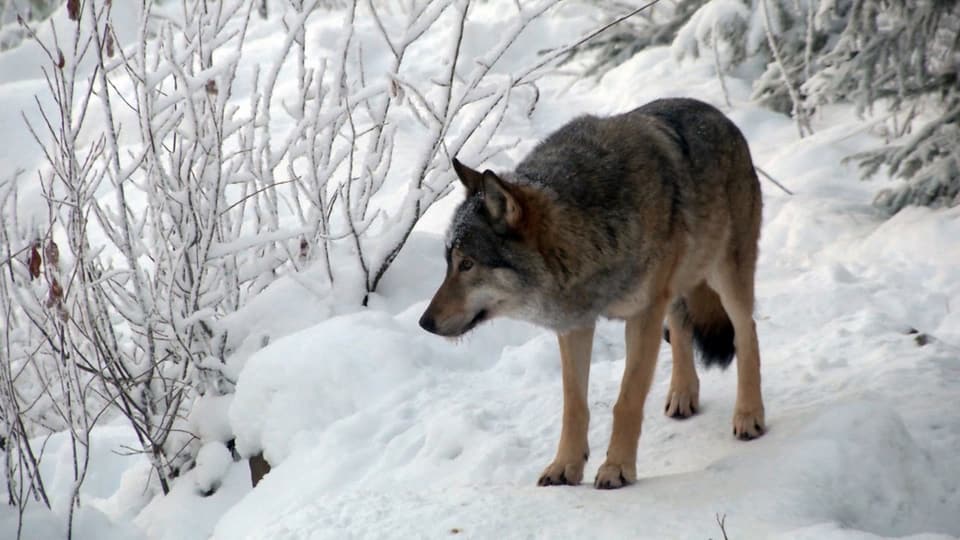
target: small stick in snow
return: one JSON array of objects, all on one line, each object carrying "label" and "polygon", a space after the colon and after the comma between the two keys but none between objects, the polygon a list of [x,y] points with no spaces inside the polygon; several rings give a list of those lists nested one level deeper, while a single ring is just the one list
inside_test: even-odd
[{"label": "small stick in snow", "polygon": [[772,182],[778,187],[782,190],[789,195],[794,195],[794,193],[783,185],[762,169],[755,165],[755,169],[763,176]]},{"label": "small stick in snow", "polygon": [[723,540],[729,540],[729,539],[725,530],[725,520],[726,516],[725,514],[721,516],[719,513],[715,514],[716,521],[723,535]]}]

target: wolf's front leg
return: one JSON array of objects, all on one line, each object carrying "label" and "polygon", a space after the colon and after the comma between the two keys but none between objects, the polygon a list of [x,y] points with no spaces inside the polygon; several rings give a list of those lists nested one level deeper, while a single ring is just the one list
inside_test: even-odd
[{"label": "wolf's front leg", "polygon": [[615,489],[636,481],[636,456],[643,415],[644,403],[652,381],[660,345],[661,329],[667,303],[664,296],[639,315],[627,320],[625,329],[626,349],[625,369],[618,399],[613,409],[613,429],[605,463],[599,469],[594,484],[597,489]]},{"label": "wolf's front leg", "polygon": [[544,470],[538,481],[539,486],[562,485],[576,485],[581,482],[585,463],[589,455],[588,436],[589,412],[587,398],[590,363],[594,331],[594,325],[588,327],[574,330],[558,335],[562,365],[563,397],[564,401],[561,436],[555,460]]}]

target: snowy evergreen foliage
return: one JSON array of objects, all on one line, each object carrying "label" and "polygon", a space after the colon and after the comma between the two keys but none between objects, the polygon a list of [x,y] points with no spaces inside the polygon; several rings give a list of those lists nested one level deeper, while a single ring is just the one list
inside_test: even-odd
[{"label": "snowy evergreen foliage", "polygon": [[[579,56],[585,56],[589,58],[584,74],[590,76],[601,74],[627,60],[640,51],[650,46],[667,45],[673,42],[678,32],[702,6],[710,0],[678,0],[671,3],[658,3],[639,13],[625,23],[586,43],[571,52],[566,61]],[[599,7],[607,12],[613,17],[628,9],[620,2],[614,0],[601,3]],[[587,2],[591,7],[595,6],[595,2]]]},{"label": "snowy evergreen foliage", "polygon": [[948,0],[892,1],[857,0],[849,3],[845,26],[830,51],[820,60],[822,67],[807,83],[810,98],[819,102],[846,100],[855,103],[860,112],[870,111],[878,105],[889,113],[891,142],[878,150],[857,155],[865,176],[870,176],[884,165],[891,175],[907,180],[905,185],[881,191],[875,202],[894,213],[907,205],[942,206],[960,204],[960,91],[957,86],[960,69],[960,3]]},{"label": "snowy evergreen foliage", "polygon": [[17,24],[18,18],[25,21],[43,20],[58,6],[62,4],[64,0],[0,0],[0,52],[13,47],[19,44],[27,37],[27,33]]},{"label": "snowy evergreen foliage", "polygon": [[62,4],[65,0],[0,0],[0,23],[5,24],[16,20],[17,15],[28,21],[35,20],[40,20],[47,17],[55,8]]},{"label": "snowy evergreen foliage", "polygon": [[[893,213],[910,204],[937,206],[958,204],[960,191],[959,137],[960,95],[957,88],[960,65],[960,3],[948,0],[727,0],[679,0],[670,4],[664,3],[627,23],[628,29],[593,42],[580,51],[594,53],[585,73],[597,73],[616,65],[647,46],[669,43],[676,58],[713,56],[719,76],[759,64],[765,66],[753,82],[753,99],[768,107],[794,116],[801,136],[812,132],[809,119],[826,103],[853,102],[861,115],[882,115],[879,120],[886,123],[888,143],[877,150],[853,156],[866,178],[883,168],[891,175],[907,181],[904,185],[880,191],[875,203]],[[609,2],[608,9],[613,13],[625,9],[617,2]]]}]

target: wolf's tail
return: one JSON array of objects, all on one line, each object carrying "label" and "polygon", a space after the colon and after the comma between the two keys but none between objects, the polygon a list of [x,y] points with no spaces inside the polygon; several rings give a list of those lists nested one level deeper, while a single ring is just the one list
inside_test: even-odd
[{"label": "wolf's tail", "polygon": [[[692,330],[694,344],[705,366],[718,366],[722,369],[729,366],[735,353],[734,330],[732,323],[724,309],[717,293],[705,284],[702,283],[672,305],[673,315],[679,318],[685,326]],[[670,339],[669,330],[665,330],[664,337],[669,344]]]}]

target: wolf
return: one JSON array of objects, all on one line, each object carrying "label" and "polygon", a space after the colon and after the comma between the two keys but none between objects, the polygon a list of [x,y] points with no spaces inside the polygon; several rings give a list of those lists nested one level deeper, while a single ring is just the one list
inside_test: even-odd
[{"label": "wolf", "polygon": [[587,391],[594,329],[599,317],[625,319],[626,359],[606,459],[595,476],[595,488],[614,489],[636,482],[636,457],[646,397],[650,388],[663,332],[672,349],[672,375],[664,413],[683,419],[698,412],[699,382],[694,363],[695,348],[706,365],[728,366],[736,354],[738,387],[733,417],[733,435],[741,440],[761,436],[765,429],[758,340],[753,317],[755,275],[762,210],[761,190],[746,140],[736,125],[713,106],[690,98],[656,100],[627,113],[606,117],[578,116],[542,141],[510,172],[477,171],[453,159],[452,165],[467,196],[455,211],[445,243],[446,275],[418,323],[425,330],[445,337],[458,337],[495,316],[525,320],[555,331],[559,340],[563,393],[562,427],[556,456],[539,477],[538,485],[579,485],[589,456]]}]

